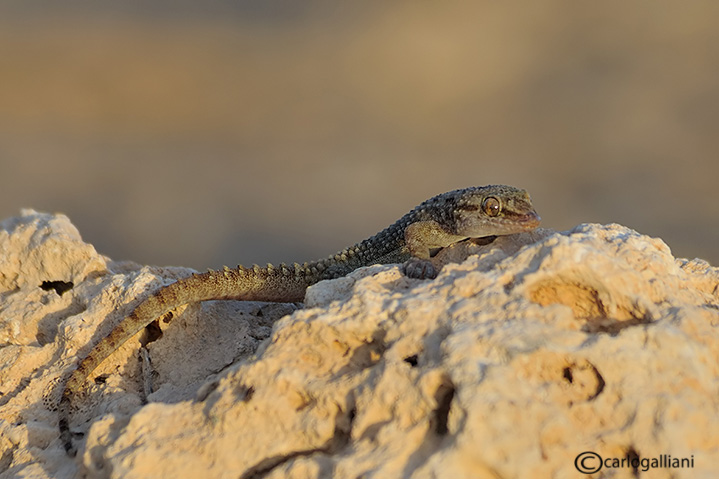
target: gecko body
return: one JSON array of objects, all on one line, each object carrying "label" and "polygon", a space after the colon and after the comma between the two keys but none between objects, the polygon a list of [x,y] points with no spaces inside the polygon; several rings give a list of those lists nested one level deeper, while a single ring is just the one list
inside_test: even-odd
[{"label": "gecko body", "polygon": [[303,264],[227,268],[192,275],[157,290],[141,303],[83,358],[66,382],[59,404],[59,427],[61,440],[69,455],[76,454],[69,425],[72,398],[99,364],[129,339],[159,317],[183,304],[209,300],[235,300],[281,302],[301,302],[307,288],[322,280],[343,277],[358,268],[375,264],[405,263],[405,271],[408,276],[421,277],[433,277],[437,274],[429,262],[431,252],[468,238],[504,235],[528,231],[537,227],[540,220],[526,191],[510,186],[492,185],[451,191],[426,200],[378,234],[326,258]]}]

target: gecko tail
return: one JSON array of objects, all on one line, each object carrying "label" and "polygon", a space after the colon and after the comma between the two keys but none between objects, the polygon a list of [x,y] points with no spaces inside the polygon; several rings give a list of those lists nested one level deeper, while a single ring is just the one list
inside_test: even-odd
[{"label": "gecko tail", "polygon": [[302,301],[308,284],[314,281],[307,276],[305,268],[283,265],[275,266],[245,268],[241,266],[233,269],[212,270],[202,273],[196,273],[168,285],[154,292],[143,301],[84,357],[70,376],[66,383],[58,406],[60,439],[68,455],[74,456],[77,451],[72,440],[73,434],[70,428],[70,420],[73,396],[82,389],[85,381],[102,362],[123,344],[159,317],[184,304],[210,300],[231,299],[253,301],[288,302]]}]

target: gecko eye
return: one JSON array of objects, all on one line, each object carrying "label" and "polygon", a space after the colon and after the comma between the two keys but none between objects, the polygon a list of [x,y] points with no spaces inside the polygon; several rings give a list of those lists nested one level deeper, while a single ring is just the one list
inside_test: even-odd
[{"label": "gecko eye", "polygon": [[491,196],[483,200],[482,207],[484,211],[487,215],[491,217],[495,217],[499,215],[501,210],[501,204],[498,198]]}]

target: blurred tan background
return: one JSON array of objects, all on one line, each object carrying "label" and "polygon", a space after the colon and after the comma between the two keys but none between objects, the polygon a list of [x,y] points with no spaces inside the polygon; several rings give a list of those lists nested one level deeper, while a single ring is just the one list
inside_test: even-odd
[{"label": "blurred tan background", "polygon": [[668,2],[422,2],[214,1],[96,2],[5,0],[0,4],[0,219],[16,215],[21,207],[68,214],[86,239],[105,255],[151,264],[204,267],[315,259],[370,236],[428,197],[455,188],[500,182],[528,188],[547,228],[566,229],[583,222],[617,222],[667,241],[676,256],[701,257],[719,265],[719,3],[714,1]]}]

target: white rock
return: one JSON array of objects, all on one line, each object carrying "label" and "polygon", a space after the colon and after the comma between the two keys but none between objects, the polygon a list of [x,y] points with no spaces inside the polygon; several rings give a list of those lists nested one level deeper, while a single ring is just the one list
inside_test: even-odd
[{"label": "white rock", "polygon": [[[373,266],[309,288],[305,309],[290,314],[294,308],[235,302],[213,302],[187,308],[164,328],[163,337],[149,344],[154,392],[143,407],[137,341],[131,341],[95,371],[107,377],[79,410],[72,429],[87,432],[77,459],[66,457],[57,434],[53,387],[74,361],[151,291],[191,271],[180,268],[151,268],[109,261],[84,242],[65,216],[25,212],[22,217],[0,222],[0,393],[0,477],[87,477],[444,478],[581,477],[574,462],[583,451],[593,451],[605,458],[693,458],[693,468],[651,470],[650,477],[714,477],[719,463],[719,270],[700,260],[674,259],[665,243],[618,225],[581,225],[563,234],[547,230],[501,238],[486,246],[464,243],[441,252],[434,262],[445,267],[434,281],[407,280],[396,266]],[[606,477],[634,477],[632,468],[614,469],[604,465]],[[51,287],[39,288],[44,281],[73,283],[61,296]]]}]

